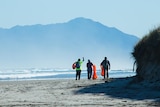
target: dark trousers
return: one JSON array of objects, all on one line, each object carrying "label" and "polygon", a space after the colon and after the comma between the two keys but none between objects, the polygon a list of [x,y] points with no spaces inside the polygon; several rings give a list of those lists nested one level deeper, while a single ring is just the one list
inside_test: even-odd
[{"label": "dark trousers", "polygon": [[79,81],[80,80],[81,72],[81,70],[76,70],[76,81],[78,77]]},{"label": "dark trousers", "polygon": [[89,68],[87,69],[88,79],[91,79],[92,73],[92,68]]},{"label": "dark trousers", "polygon": [[108,66],[107,68],[104,68],[104,80],[106,77],[105,76],[107,75],[107,80],[109,77],[108,70]]}]

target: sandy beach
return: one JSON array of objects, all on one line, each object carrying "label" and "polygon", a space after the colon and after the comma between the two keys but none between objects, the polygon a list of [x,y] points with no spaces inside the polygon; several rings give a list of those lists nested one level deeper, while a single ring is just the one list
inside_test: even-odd
[{"label": "sandy beach", "polygon": [[145,84],[147,83],[131,84],[131,82],[132,78],[121,78],[117,79],[110,79],[110,81],[105,83],[105,81],[101,79],[93,80],[82,79],[77,81],[73,79],[51,80],[40,80],[18,81],[0,81],[0,107],[63,107],[61,106],[70,107],[106,107],[111,106],[116,107],[120,107],[124,106],[129,107],[155,107],[155,106],[159,107],[160,105],[160,91],[159,93],[160,88],[155,86],[149,86]]}]

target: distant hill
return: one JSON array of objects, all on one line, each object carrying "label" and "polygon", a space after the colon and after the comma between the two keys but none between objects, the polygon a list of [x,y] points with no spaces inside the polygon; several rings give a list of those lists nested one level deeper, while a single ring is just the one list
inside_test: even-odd
[{"label": "distant hill", "polygon": [[93,21],[93,20],[80,17],[69,21],[65,23],[61,23],[45,25],[39,25],[41,24],[26,26],[16,26],[12,28],[8,29],[0,29],[0,68],[32,68],[30,67],[38,68],[71,68],[72,63],[79,58],[85,57],[85,62],[83,65],[86,70],[85,65],[88,59],[89,59],[99,67],[100,62],[107,56],[111,63],[112,69],[119,69],[132,68],[132,62],[131,53],[135,44],[136,44],[139,39],[136,36],[127,34],[113,27],[108,27],[98,22]]}]

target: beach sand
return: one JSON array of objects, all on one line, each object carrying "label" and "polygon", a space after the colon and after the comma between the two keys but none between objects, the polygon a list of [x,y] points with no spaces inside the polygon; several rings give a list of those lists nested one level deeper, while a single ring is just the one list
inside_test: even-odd
[{"label": "beach sand", "polygon": [[101,79],[93,80],[81,79],[83,80],[66,79],[58,80],[40,80],[18,81],[0,81],[0,107],[65,107],[106,107],[111,106],[116,107],[120,107],[124,106],[129,107],[155,107],[155,106],[159,107],[160,105],[160,88],[158,87],[150,87],[144,83],[140,84],[132,84],[130,83],[132,79],[133,78],[119,78],[117,79],[110,79],[110,81],[105,83],[105,81]]}]

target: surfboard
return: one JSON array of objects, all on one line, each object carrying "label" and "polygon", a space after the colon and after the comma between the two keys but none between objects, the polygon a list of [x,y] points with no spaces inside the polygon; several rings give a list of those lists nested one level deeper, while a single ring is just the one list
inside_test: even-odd
[{"label": "surfboard", "polygon": [[104,70],[103,66],[99,66],[101,67],[101,76],[104,76]]},{"label": "surfboard", "polygon": [[76,63],[73,63],[72,65],[72,69],[75,69],[76,67]]},{"label": "surfboard", "polygon": [[93,74],[92,79],[94,80],[98,78],[96,71],[96,67],[97,66],[93,65]]}]

